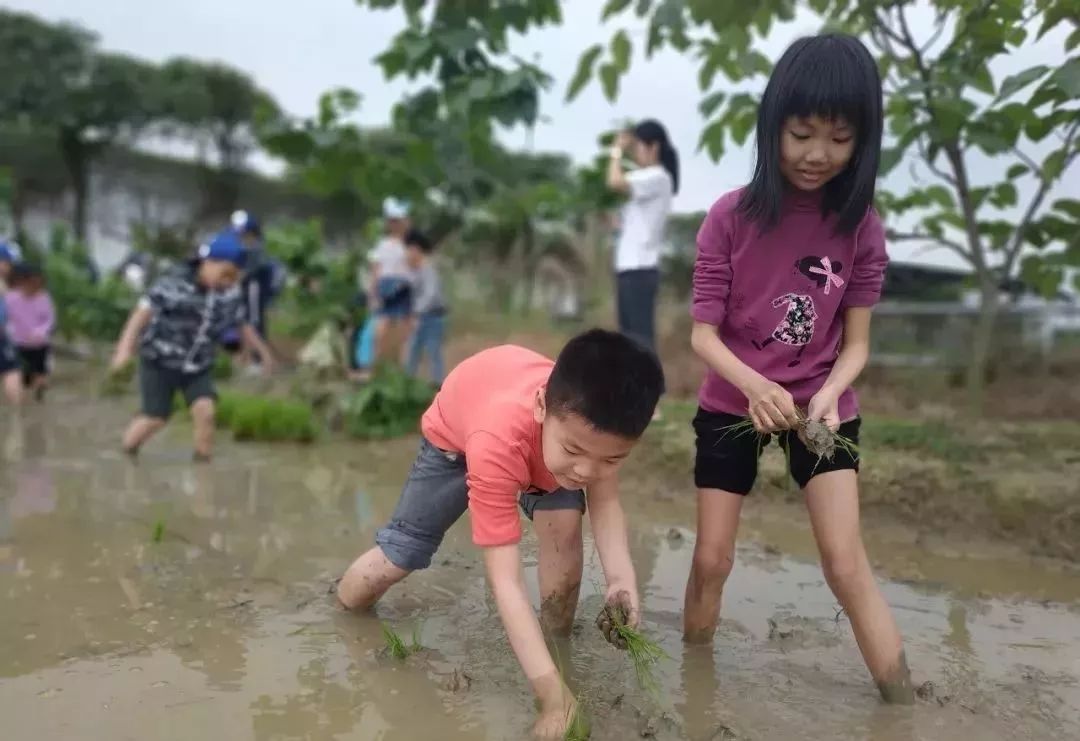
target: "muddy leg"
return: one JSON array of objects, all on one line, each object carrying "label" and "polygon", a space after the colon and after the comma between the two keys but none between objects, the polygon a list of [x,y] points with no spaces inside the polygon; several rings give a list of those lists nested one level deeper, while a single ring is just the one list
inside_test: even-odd
[{"label": "muddy leg", "polygon": [[123,449],[129,453],[136,453],[145,442],[166,425],[166,419],[139,415],[132,420],[124,434],[122,441]]},{"label": "muddy leg", "polygon": [[380,547],[376,546],[359,557],[346,571],[337,588],[337,597],[344,608],[352,610],[364,610],[370,608],[392,586],[406,577],[410,572],[391,563]]},{"label": "muddy leg", "polygon": [[849,617],[858,646],[883,698],[890,703],[909,704],[913,702],[913,692],[900,634],[890,609],[883,596],[873,575],[860,534],[857,477],[853,470],[830,472],[814,477],[806,487],[807,504],[814,534],[821,556],[826,581]]},{"label": "muddy leg", "polygon": [[196,400],[191,406],[190,410],[193,423],[193,441],[195,457],[199,460],[209,460],[212,453],[214,433],[215,405],[213,398],[204,397]]},{"label": "muddy leg", "polygon": [[712,641],[718,623],[723,587],[733,567],[736,535],[744,496],[716,489],[698,489],[697,539],[685,594],[684,617],[684,640],[691,643],[707,643]]},{"label": "muddy leg", "polygon": [[578,601],[583,566],[582,515],[579,510],[537,510],[534,514],[534,524],[539,542],[539,559],[538,568],[541,603],[541,623],[546,630],[555,635],[568,635],[572,627]]}]

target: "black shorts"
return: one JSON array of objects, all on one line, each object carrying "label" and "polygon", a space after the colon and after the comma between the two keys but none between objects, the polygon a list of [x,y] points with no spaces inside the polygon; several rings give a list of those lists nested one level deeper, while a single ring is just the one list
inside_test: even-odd
[{"label": "black shorts", "polygon": [[[750,493],[756,479],[760,454],[775,435],[762,436],[751,429],[730,429],[747,418],[725,413],[712,412],[699,408],[693,422],[696,438],[696,452],[694,472],[695,484],[699,489],[718,489],[742,495]],[[809,451],[796,433],[787,431],[775,436],[781,448],[788,451],[789,469],[792,477],[802,489],[816,475],[834,471],[859,469],[858,453],[838,447],[832,460],[821,458]],[[857,418],[841,424],[839,432],[857,446],[861,420]]]},{"label": "black shorts", "polygon": [[24,383],[29,384],[34,378],[49,375],[50,346],[38,347],[27,347],[19,346],[18,351],[21,362]]},{"label": "black shorts", "polygon": [[189,407],[200,398],[216,399],[211,369],[192,374],[166,368],[146,360],[141,360],[139,366],[139,382],[142,400],[142,413],[149,417],[168,420],[173,410],[173,398],[176,392],[180,391]]},{"label": "black shorts", "polygon": [[5,375],[13,371],[19,370],[21,366],[20,360],[14,346],[6,337],[0,334],[0,376]]}]

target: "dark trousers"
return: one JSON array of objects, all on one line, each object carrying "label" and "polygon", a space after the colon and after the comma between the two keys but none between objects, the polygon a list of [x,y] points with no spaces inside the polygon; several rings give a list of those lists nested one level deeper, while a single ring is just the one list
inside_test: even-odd
[{"label": "dark trousers", "polygon": [[617,309],[619,331],[643,344],[655,353],[657,349],[655,330],[656,300],[659,286],[660,274],[658,269],[635,269],[616,273]]},{"label": "dark trousers", "polygon": [[617,272],[617,305],[618,323],[620,332],[637,340],[651,349],[656,350],[655,321],[656,301],[659,283],[659,271],[655,269],[639,269]]}]

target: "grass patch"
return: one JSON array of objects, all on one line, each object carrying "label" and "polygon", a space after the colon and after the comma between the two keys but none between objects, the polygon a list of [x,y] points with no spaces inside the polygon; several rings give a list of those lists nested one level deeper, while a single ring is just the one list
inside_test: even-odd
[{"label": "grass patch", "polygon": [[394,366],[386,365],[379,368],[370,382],[358,391],[344,398],[342,402],[345,428],[349,435],[363,439],[383,439],[402,436],[416,432],[422,415],[430,405],[435,395],[435,389],[425,382],[409,376]]},{"label": "grass patch", "polygon": [[100,394],[105,397],[112,397],[124,395],[131,390],[132,384],[136,374],[136,363],[131,361],[118,370],[108,370],[100,385]]},{"label": "grass patch", "polygon": [[296,400],[238,394],[224,391],[219,397],[216,407],[216,425],[230,430],[237,441],[297,442],[311,442],[316,438],[318,430],[314,413],[310,405]]},{"label": "grass patch", "polygon": [[157,519],[154,524],[151,536],[151,541],[156,544],[159,544],[163,541],[166,530],[166,525],[164,519]]},{"label": "grass patch", "polygon": [[863,434],[866,440],[870,441],[873,449],[891,449],[930,453],[940,458],[953,460],[975,458],[978,454],[978,447],[969,439],[965,439],[961,433],[938,421],[923,421],[871,416],[864,419]]}]

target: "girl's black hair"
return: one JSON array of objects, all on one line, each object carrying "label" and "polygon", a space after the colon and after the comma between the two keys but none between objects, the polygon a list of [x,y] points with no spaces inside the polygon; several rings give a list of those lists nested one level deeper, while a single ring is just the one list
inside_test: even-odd
[{"label": "girl's black hair", "polygon": [[767,230],[779,222],[785,190],[789,187],[780,169],[781,139],[785,122],[791,117],[817,116],[833,120],[842,118],[855,130],[855,149],[847,167],[823,187],[822,215],[838,214],[837,230],[843,233],[852,233],[863,220],[873,202],[879,166],[883,127],[882,85],[876,64],[866,47],[856,38],[845,34],[824,34],[796,40],[780,58],[767,84],[758,112],[756,137],[757,157],[753,178],[739,199],[738,211]]},{"label": "girl's black hair", "polygon": [[673,192],[678,193],[680,180],[679,173],[679,158],[676,150],[671,143],[665,128],[661,123],[655,120],[650,119],[642,122],[635,126],[632,133],[636,139],[647,144],[659,143],[659,162],[673,179]]}]

